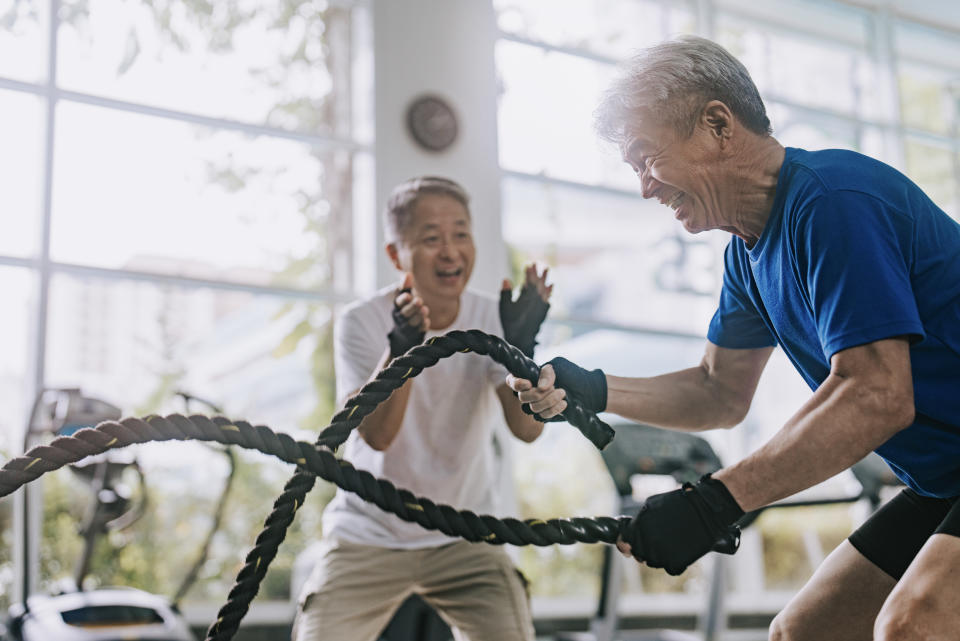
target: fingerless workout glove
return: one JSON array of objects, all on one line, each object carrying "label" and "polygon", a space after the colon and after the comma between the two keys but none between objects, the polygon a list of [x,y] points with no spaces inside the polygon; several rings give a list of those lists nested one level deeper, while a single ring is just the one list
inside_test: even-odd
[{"label": "fingerless workout glove", "polygon": [[536,337],[546,316],[550,306],[540,295],[534,286],[524,285],[516,301],[512,301],[512,289],[501,289],[499,305],[499,312],[505,340],[522,351],[529,358],[533,358]]},{"label": "fingerless workout glove", "polygon": [[[394,327],[388,334],[388,339],[390,347],[391,358],[395,358],[404,354],[411,348],[422,343],[426,334],[417,327],[412,326],[409,321],[400,311],[400,307],[395,303],[391,314],[394,322]],[[397,293],[409,293],[412,291],[408,288]]]},{"label": "fingerless workout glove", "polygon": [[555,387],[564,389],[567,393],[577,398],[584,407],[595,412],[601,412],[606,409],[607,401],[607,387],[606,376],[601,369],[587,370],[562,357],[556,357],[545,364],[551,365],[556,375]]},{"label": "fingerless workout glove", "polygon": [[639,512],[621,534],[621,538],[631,545],[631,552],[635,558],[654,568],[663,568],[671,575],[681,575],[688,566],[715,548],[733,554],[739,543],[739,529],[730,527],[745,514],[725,485],[707,474],[695,484],[686,483],[678,490],[652,496],[645,501]]}]

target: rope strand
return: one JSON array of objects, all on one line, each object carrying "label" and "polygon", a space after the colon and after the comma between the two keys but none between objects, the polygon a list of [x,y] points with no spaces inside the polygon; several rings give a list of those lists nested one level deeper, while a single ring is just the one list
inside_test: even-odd
[{"label": "rope strand", "polygon": [[[506,367],[512,374],[536,382],[540,371],[534,362],[498,337],[472,330],[454,331],[416,347],[394,361],[358,392],[320,433],[315,444],[295,440],[270,428],[218,417],[172,415],[107,421],[35,448],[0,467],[0,498],[46,473],[105,451],[152,441],[179,440],[213,441],[260,451],[297,466],[297,470],[285,486],[246,560],[215,622],[210,627],[205,641],[228,641],[233,638],[297,512],[319,476],[401,518],[464,540],[491,544],[538,545],[585,543],[614,543],[629,519],[608,517],[539,520],[500,519],[434,503],[352,466],[348,461],[337,459],[333,451],[345,441],[351,431],[398,387],[438,361],[464,351],[487,355]],[[600,449],[613,438],[613,430],[571,397],[563,416]]]}]

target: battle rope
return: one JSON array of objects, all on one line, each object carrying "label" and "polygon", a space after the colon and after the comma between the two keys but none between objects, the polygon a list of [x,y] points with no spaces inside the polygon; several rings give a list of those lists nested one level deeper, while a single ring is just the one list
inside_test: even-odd
[{"label": "battle rope", "polygon": [[[106,422],[35,448],[0,468],[0,496],[5,496],[47,472],[110,449],[152,441],[193,439],[232,444],[273,455],[299,467],[276,501],[224,605],[208,631],[206,641],[230,641],[239,627],[296,513],[319,476],[406,520],[470,541],[494,544],[541,545],[606,542],[614,543],[628,519],[611,517],[538,520],[499,519],[433,503],[410,493],[336,458],[333,452],[357,425],[399,386],[439,360],[460,352],[484,353],[506,367],[512,374],[536,382],[540,369],[522,353],[499,338],[476,330],[451,332],[414,348],[394,361],[350,399],[312,446],[266,428],[220,417],[171,415]],[[583,407],[571,396],[562,417],[579,428],[597,447],[604,447],[614,435],[612,429]]]}]

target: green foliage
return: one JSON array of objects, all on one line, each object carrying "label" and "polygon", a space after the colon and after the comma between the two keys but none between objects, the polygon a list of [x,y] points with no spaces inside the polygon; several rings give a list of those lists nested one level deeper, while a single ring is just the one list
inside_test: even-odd
[{"label": "green foliage", "polygon": [[[116,532],[99,539],[92,559],[88,587],[123,585],[172,596],[195,558],[210,526],[221,478],[209,478],[210,474],[194,470],[188,480],[181,469],[154,471],[150,478],[150,506],[142,520],[126,532]],[[293,467],[256,453],[241,453],[223,524],[195,586],[187,595],[187,599],[216,602],[225,598],[244,560],[272,507],[272,503],[293,471]],[[44,512],[41,554],[41,590],[55,590],[62,580],[72,577],[83,547],[78,526],[91,499],[85,486],[64,469],[44,476]],[[333,495],[334,487],[320,480],[298,514],[261,588],[260,599],[288,599],[292,565],[296,555],[319,535],[321,512]],[[183,491],[184,485],[211,487],[210,497]],[[178,443],[167,445],[149,445],[145,447],[203,447]],[[0,510],[0,524],[8,523],[6,511]]]},{"label": "green foliage", "polygon": [[952,150],[935,147],[913,140],[907,140],[905,146],[905,158],[907,170],[911,179],[915,181],[937,205],[949,211],[954,207],[957,194],[957,183],[954,171],[954,159]]},{"label": "green foliage", "polygon": [[[308,99],[282,91],[307,70],[349,64],[348,52],[331,51],[325,44],[330,24],[349,27],[350,10],[302,0],[284,0],[274,3],[250,3],[243,0],[127,0],[142,6],[153,20],[139,21],[129,29],[125,53],[116,66],[118,76],[133,68],[142,52],[143,29],[152,29],[169,48],[182,51],[201,46],[213,53],[231,53],[237,33],[246,26],[273,30],[288,39],[273,65],[249,72],[285,96],[270,110],[265,123],[313,133],[332,130],[336,84],[323,99]],[[171,596],[198,553],[211,522],[222,477],[216,464],[200,469],[176,468],[177,452],[171,452],[171,469],[154,469],[147,478],[150,505],[143,519],[126,532],[114,532],[98,541],[91,564],[90,585],[128,585]],[[236,473],[223,523],[188,600],[223,601],[292,468],[260,454],[240,453]],[[334,214],[349,222],[353,165],[342,161],[336,150],[313,148],[322,168],[314,186],[294,194],[303,218],[303,231],[311,238],[311,249],[305,256],[289,256],[287,268],[279,273],[275,283],[317,290],[330,288],[333,271],[330,218]],[[58,581],[72,576],[83,545],[77,530],[90,499],[84,486],[65,470],[46,476],[41,559],[41,588],[53,589]],[[307,346],[315,403],[301,420],[301,425],[316,430],[327,423],[334,410],[331,309],[326,305],[301,301],[288,304],[273,321],[292,320],[290,331],[272,352],[279,359]],[[287,599],[292,564],[297,553],[319,536],[321,511],[333,494],[333,487],[321,481],[302,506],[260,590],[260,599]],[[161,315],[162,340],[151,366],[158,385],[135,407],[138,414],[154,413],[166,404],[186,373],[177,357],[181,339],[167,316]],[[209,179],[227,192],[241,192],[250,181],[273,178],[257,166],[243,166],[236,158],[227,157],[209,167]],[[91,11],[87,0],[64,0],[59,14],[65,26],[78,30],[82,37]],[[0,504],[0,534],[10,543],[9,504]],[[10,567],[9,544],[0,549],[0,571]],[[191,448],[199,445],[153,445],[147,447]],[[25,17],[4,15],[3,20]]]},{"label": "green foliage", "polygon": [[947,98],[945,89],[940,78],[929,77],[903,70],[898,75],[898,80],[900,87],[900,100],[901,116],[906,125],[923,129],[946,133],[954,106]]},{"label": "green foliage", "polygon": [[[517,478],[519,510],[522,518],[542,518],[608,515],[613,510],[613,487],[598,453],[575,429],[564,423],[547,424],[544,435],[532,445],[516,445],[515,474]],[[518,550],[518,565],[531,582],[531,593],[535,596],[583,596],[594,599],[599,593],[599,575],[602,562],[602,546],[577,544],[570,546],[554,546],[543,548],[529,545]]]},{"label": "green foliage", "polygon": [[828,553],[843,541],[854,528],[848,505],[832,505],[811,507],[767,510],[752,527],[759,527],[762,533],[763,552],[766,586],[770,589],[798,589],[807,581],[815,568],[811,567],[803,544],[802,533],[805,529],[816,531],[822,550]]},{"label": "green foliage", "polygon": [[89,498],[81,484],[77,483],[68,470],[62,469],[44,476],[42,483],[44,514],[42,525],[42,539],[40,543],[40,572],[39,577],[41,590],[54,591],[58,582],[72,577],[76,563],[80,556],[82,544],[78,531]]},{"label": "green foliage", "polygon": [[[14,571],[12,554],[14,543],[14,535],[12,527],[12,513],[13,501],[8,499],[0,501],[0,612],[5,611],[9,607],[11,595],[9,589]],[[8,456],[4,455],[4,461]]]}]

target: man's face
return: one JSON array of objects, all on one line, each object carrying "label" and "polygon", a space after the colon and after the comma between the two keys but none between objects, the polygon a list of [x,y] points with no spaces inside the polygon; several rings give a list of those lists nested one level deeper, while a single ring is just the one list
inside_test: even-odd
[{"label": "man's face", "polygon": [[643,198],[655,198],[675,211],[675,216],[689,232],[696,233],[710,229],[725,228],[731,223],[723,217],[735,213],[735,203],[728,201],[735,195],[725,193],[726,180],[721,176],[721,158],[715,137],[709,128],[698,125],[690,137],[682,140],[671,126],[650,122],[641,122],[631,129],[621,150],[623,158],[636,172],[642,183]]},{"label": "man's face", "polygon": [[418,198],[401,240],[390,253],[397,270],[413,273],[414,287],[426,301],[438,298],[459,297],[465,288],[472,272],[476,252],[471,230],[471,219],[465,207],[452,197],[436,194],[425,194]]}]

